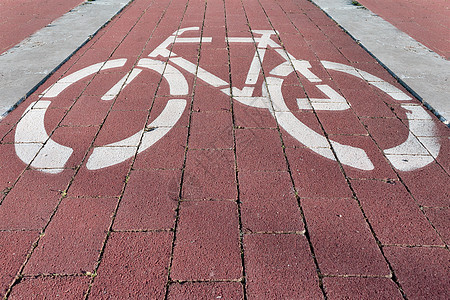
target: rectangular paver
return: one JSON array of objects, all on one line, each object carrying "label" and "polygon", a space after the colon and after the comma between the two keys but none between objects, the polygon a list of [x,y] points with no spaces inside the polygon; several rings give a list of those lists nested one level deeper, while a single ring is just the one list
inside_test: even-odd
[{"label": "rectangular paver", "polygon": [[367,217],[381,243],[386,244],[421,245],[441,245],[443,244],[436,232],[417,205],[411,196],[398,180],[391,183],[370,180],[366,181],[352,181],[352,185]]},{"label": "rectangular paver", "polygon": [[105,249],[104,255],[102,260],[90,294],[92,298],[116,297],[123,298],[132,298],[139,297],[159,299],[164,297],[170,256],[170,250],[172,242],[172,234],[168,232],[127,232],[125,233],[112,233],[109,239]]},{"label": "rectangular paver", "polygon": [[386,247],[384,251],[408,299],[424,299],[422,298],[444,299],[449,298],[450,294],[448,288],[450,283],[448,275],[449,263],[449,254],[447,249],[441,248],[433,248],[419,247],[415,248],[391,247]]},{"label": "rectangular paver", "polygon": [[10,285],[24,262],[31,249],[32,245],[37,239],[40,234],[36,231],[4,231],[0,233],[0,262],[2,266],[0,270],[0,295],[4,296]]},{"label": "rectangular paver", "polygon": [[19,284],[15,285],[8,299],[32,299],[36,298],[47,299],[56,299],[62,297],[66,298],[79,299],[83,298],[86,294],[89,286],[90,277],[84,276],[64,276],[59,277],[45,277],[33,278],[27,277],[21,280]]},{"label": "rectangular paver", "polygon": [[65,198],[61,203],[52,221],[45,231],[45,235],[41,238],[38,244],[24,270],[24,273],[28,275],[49,274],[80,274],[88,272],[93,273],[101,250],[106,237],[117,202],[116,198]]},{"label": "rectangular paver", "polygon": [[[0,229],[40,229],[47,224],[61,197],[63,192],[67,187],[73,175],[73,170],[66,170],[59,174],[48,174],[35,170],[28,170],[23,175],[12,190],[8,194],[0,207]],[[36,182],[40,182],[39,189],[36,188]]]},{"label": "rectangular paver", "polygon": [[387,276],[390,272],[375,239],[370,231],[362,213],[354,199],[339,199],[302,199],[301,203],[304,210],[306,220],[317,259],[322,273],[328,275],[370,275]]},{"label": "rectangular paver", "polygon": [[169,290],[168,299],[175,300],[210,298],[213,299],[243,299],[244,296],[242,283],[238,282],[202,282],[197,283],[185,283],[181,284],[175,283],[170,285]]},{"label": "rectangular paver", "polygon": [[180,217],[177,232],[173,257],[173,263],[171,271],[171,279],[176,280],[190,281],[207,280],[236,280],[242,278],[242,267],[239,243],[239,229],[237,205],[231,201],[185,201],[181,203],[180,212]]},{"label": "rectangular paver", "polygon": [[182,197],[186,199],[236,199],[237,195],[236,177],[235,170],[234,153],[230,150],[190,150],[187,154],[186,165],[182,189]]},{"label": "rectangular paver", "polygon": [[252,235],[245,235],[244,240],[244,249],[247,279],[247,294],[249,299],[278,299],[282,298],[297,299],[303,299],[307,298],[316,299],[322,299],[323,296],[320,289],[315,266],[305,237],[301,235],[289,234],[256,234]]},{"label": "rectangular paver", "polygon": [[180,177],[180,171],[166,170],[140,170],[131,172],[123,197],[122,197],[114,224],[114,230],[167,230],[173,228],[176,216],[175,211],[179,199]]},{"label": "rectangular paver", "polygon": [[356,277],[334,277],[323,279],[325,290],[329,299],[399,299],[403,299],[402,295],[394,282],[388,278],[378,278]]},{"label": "rectangular paver", "polygon": [[242,221],[244,230],[250,232],[301,232],[304,228],[302,218],[289,174],[286,172],[257,172],[243,171],[239,173],[239,183]]}]

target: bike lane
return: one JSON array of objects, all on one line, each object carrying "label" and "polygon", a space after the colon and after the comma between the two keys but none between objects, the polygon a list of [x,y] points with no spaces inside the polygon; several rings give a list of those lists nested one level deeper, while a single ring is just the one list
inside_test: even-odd
[{"label": "bike lane", "polygon": [[[445,296],[448,261],[448,129],[424,110],[388,73],[310,2],[272,1],[220,1],[135,1],[64,65],[46,83],[0,123],[2,196],[0,211],[0,232],[4,263],[0,285],[9,298],[22,297],[38,289],[47,294],[71,289],[73,297],[112,297],[193,298],[203,295],[226,298],[301,298],[383,297],[388,298]],[[179,34],[178,43],[160,45],[181,28],[199,27]],[[314,136],[310,140],[290,127],[292,115],[302,123],[292,123]],[[74,77],[69,75],[102,62],[90,75]],[[268,44],[259,30],[272,30]],[[348,150],[363,149],[366,156],[354,156]],[[44,122],[45,134],[39,134],[39,123]],[[307,73],[300,59],[310,62]],[[384,151],[403,144],[401,150]],[[119,82],[120,94],[112,88]]]}]

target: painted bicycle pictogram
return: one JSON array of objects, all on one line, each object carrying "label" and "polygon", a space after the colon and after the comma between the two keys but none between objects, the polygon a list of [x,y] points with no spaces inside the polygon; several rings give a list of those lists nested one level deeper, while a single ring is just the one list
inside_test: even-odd
[{"label": "painted bicycle pictogram", "polygon": [[[312,98],[302,98],[296,99],[299,109],[307,109],[336,111],[350,109],[350,105],[344,97],[314,74],[308,61],[295,58],[272,38],[278,33],[272,30],[252,30],[254,37],[228,37],[228,43],[253,44],[257,46],[247,74],[244,86],[240,89],[213,74],[168,49],[172,44],[195,43],[208,43],[212,41],[212,37],[182,37],[184,32],[200,30],[197,26],[176,31],[157,47],[145,58],[140,59],[134,68],[110,89],[100,100],[111,101],[143,71],[152,71],[160,74],[169,85],[171,98],[159,116],[143,129],[120,141],[94,148],[87,161],[86,167],[92,171],[118,164],[149,148],[167,134],[177,122],[186,108],[186,100],[182,98],[188,95],[189,87],[186,79],[181,70],[191,74],[240,103],[258,109],[267,109],[282,128],[300,143],[317,154],[332,160],[338,159],[341,163],[361,170],[373,170],[374,166],[364,149],[339,143],[309,128],[290,111],[283,96],[282,87],[286,77],[295,71],[317,87],[327,97],[322,99]],[[30,104],[17,126],[15,136],[15,147],[18,157],[25,163],[44,172],[57,173],[62,170],[73,152],[71,148],[57,143],[49,137],[44,127],[45,114],[53,98],[57,97],[68,87],[78,81],[100,71],[123,67],[127,59],[115,59],[89,66],[62,78],[44,92],[43,96],[38,102]],[[392,148],[383,150],[386,157],[395,168],[402,171],[410,171],[426,166],[439,154],[440,146],[438,139],[433,136],[434,124],[430,117],[429,122],[416,123],[410,122],[410,133],[404,142]],[[401,102],[401,106],[408,109],[407,116],[409,120],[415,119],[417,115],[427,115],[421,106],[409,106],[411,98],[393,85],[365,71],[343,64],[322,60],[321,63],[326,70],[348,74],[354,76],[356,80],[364,80],[385,93],[394,100]],[[268,47],[272,49],[285,61],[270,70],[261,86],[261,96],[253,96]],[[427,138],[418,138],[413,133],[413,126],[421,126],[421,130]]]}]

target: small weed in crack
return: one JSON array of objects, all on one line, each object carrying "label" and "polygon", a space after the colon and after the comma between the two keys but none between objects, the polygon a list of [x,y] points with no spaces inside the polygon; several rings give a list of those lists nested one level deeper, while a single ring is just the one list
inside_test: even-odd
[{"label": "small weed in crack", "polygon": [[353,0],[351,1],[351,5],[358,7],[356,8],[366,9],[362,4],[357,1]]}]

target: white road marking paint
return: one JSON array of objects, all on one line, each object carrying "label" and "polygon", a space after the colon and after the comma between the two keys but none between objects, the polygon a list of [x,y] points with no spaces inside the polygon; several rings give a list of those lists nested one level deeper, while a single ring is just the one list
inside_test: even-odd
[{"label": "white road marking paint", "polygon": [[343,72],[366,80],[370,84],[378,88],[396,100],[401,101],[407,100],[411,100],[412,98],[391,84],[369,73],[353,67],[351,66],[341,64],[327,61],[321,61],[322,65],[327,69]]},{"label": "white road marking paint", "polygon": [[[231,95],[238,102],[252,107],[268,109],[284,129],[306,147],[318,154],[332,160],[338,159],[342,164],[363,170],[373,170],[374,166],[363,149],[335,142],[316,132],[298,120],[286,106],[281,90],[284,79],[268,76],[263,84],[261,97],[252,97],[254,87],[245,86],[241,89],[234,87],[220,89],[224,94]],[[24,162],[41,171],[51,173],[60,173],[73,152],[71,148],[60,145],[48,137],[44,125],[44,118],[50,102],[41,100],[30,105],[17,125],[15,140],[16,153]],[[128,138],[104,146],[96,147],[87,162],[87,169],[96,170],[120,163],[147,149],[167,134],[180,118],[186,106],[186,99],[171,99],[167,104],[163,111],[151,124]],[[421,106],[410,104],[401,104],[407,111],[410,132],[406,141],[397,146],[383,151],[394,167],[402,171],[409,171],[428,165],[439,153],[440,148],[439,139],[435,135],[435,123]],[[296,59],[270,38],[276,31],[252,31],[263,36],[256,38],[228,38],[228,42],[249,43],[257,43],[257,48],[248,72],[245,85],[253,85],[257,82],[267,47],[273,47],[286,61],[273,69],[270,74],[275,76],[286,77],[295,70],[311,82],[322,82],[313,72],[312,74],[310,62]],[[181,57],[176,57],[166,48],[172,43],[193,43],[212,42],[211,38],[181,38],[177,36],[188,30],[198,30],[198,26],[178,30],[169,37],[148,56],[172,57],[169,61],[215,87],[230,86],[227,82]],[[189,90],[187,82],[182,73],[173,66],[158,60],[143,58],[138,63],[138,67],[154,70],[163,76],[168,81],[171,95],[187,95]],[[412,99],[393,85],[371,74],[353,67],[337,63],[322,61],[323,66],[327,69],[343,72],[364,80],[383,91],[396,100],[403,101]],[[117,59],[87,67],[63,78],[45,91],[43,97],[56,97],[67,87],[83,78],[105,69],[122,67],[127,59]],[[330,110],[344,110],[350,108],[344,97],[327,85],[316,85],[328,98],[296,99],[300,109]],[[142,69],[134,69],[129,75],[124,77],[103,96],[101,100],[111,100],[140,73]]]},{"label": "white road marking paint", "polygon": [[[439,138],[435,136],[435,124],[427,112],[421,106],[405,104],[401,106],[406,109],[410,132],[406,141],[398,146],[389,149],[385,149],[384,152],[387,158],[395,168],[401,171],[411,171],[425,166],[434,161],[434,159],[439,155],[440,147]],[[420,136],[414,134],[418,132]]]},{"label": "white road marking paint", "polygon": [[112,100],[118,95],[120,91],[126,87],[129,83],[139,75],[142,70],[136,68],[135,67],[130,74],[127,74],[117,83],[107,92],[106,91],[105,95],[100,99],[106,101]]},{"label": "white road marking paint", "polygon": [[[232,95],[233,99],[243,104],[251,107],[268,109],[272,111],[272,106],[267,92],[267,88],[264,88],[265,84],[263,84],[263,97],[255,97],[251,96],[254,90],[254,87],[244,87],[241,89],[235,88],[237,87],[232,87]],[[230,96],[230,88],[226,88],[220,90],[228,96]]]},{"label": "white road marking paint", "polygon": [[51,102],[47,101],[41,100],[32,108],[35,103],[31,103],[16,126],[15,139],[15,150],[18,157],[25,163],[34,168],[40,169],[44,172],[51,173],[60,173],[73,152],[71,148],[59,144],[50,139],[45,129],[44,122],[45,114]]},{"label": "white road marking paint", "polygon": [[259,77],[261,70],[261,64],[260,60],[263,61],[265,54],[266,50],[264,49],[257,49],[251,63],[247,76],[245,83],[246,85],[250,84],[251,85],[256,84],[257,81]]},{"label": "white road marking paint", "polygon": [[170,90],[170,95],[187,95],[189,91],[188,85],[182,73],[174,67],[164,62],[147,58],[144,58],[139,61],[137,65],[138,67],[147,68],[155,71],[163,75],[169,84]]},{"label": "white road marking paint", "polygon": [[[152,131],[142,130],[138,132],[126,139],[118,142],[95,148],[88,160],[86,167],[90,170],[95,170],[115,165],[124,161],[134,156],[136,153],[140,153],[147,149],[167,134],[176,123],[181,116],[186,106],[186,100],[182,99],[173,99],[168,101],[167,105],[162,112],[152,123],[146,127]],[[139,144],[142,136],[142,141],[140,145]]]},{"label": "white road marking paint", "polygon": [[293,60],[291,66],[291,62],[287,61],[274,68],[270,73],[271,75],[280,76],[287,76],[295,70],[296,71],[297,71],[311,82],[321,82],[322,80],[309,70],[311,68],[311,64],[307,61],[301,60]]},{"label": "white road marking paint", "polygon": [[350,107],[345,98],[338,93],[328,85],[316,85],[316,87],[324,93],[328,98],[324,99],[318,98],[301,98],[297,99],[297,102],[299,109],[307,109],[308,106],[313,108],[316,110],[345,110],[350,108]]},{"label": "white road marking paint", "polygon": [[199,27],[189,27],[187,28],[180,29],[176,31],[163,42],[152,51],[148,56],[154,58],[160,55],[163,57],[176,56],[176,54],[171,52],[167,47],[174,43],[197,43],[212,42],[212,37],[192,38],[179,38],[180,35],[187,31],[195,31],[199,30]]},{"label": "white road marking paint", "polygon": [[[317,133],[301,122],[291,113],[285,103],[281,90],[283,79],[271,77],[267,77],[267,82],[273,106],[275,111],[273,113],[281,127],[301,143],[315,152],[330,159],[335,160],[335,159],[331,152],[317,151],[317,148],[325,148],[330,147],[328,140],[322,135]],[[347,145],[343,145],[333,141],[330,141],[340,162],[346,165],[363,170],[373,170],[374,166],[363,149],[358,148]]]},{"label": "white road marking paint", "polygon": [[50,98],[58,96],[61,92],[74,83],[86,77],[96,73],[103,70],[120,67],[124,66],[127,60],[128,59],[117,59],[113,60],[110,60],[105,63],[105,62],[98,63],[87,67],[73,73],[67,76],[66,76],[59,80],[53,85],[44,91],[43,97]]},{"label": "white road marking paint", "polygon": [[200,67],[197,67],[197,65],[192,63],[185,59],[180,57],[176,57],[174,58],[170,58],[169,60],[180,67],[192,74],[195,75],[197,71],[197,77],[207,83],[215,87],[219,87],[224,86],[230,84],[216,76]]}]

